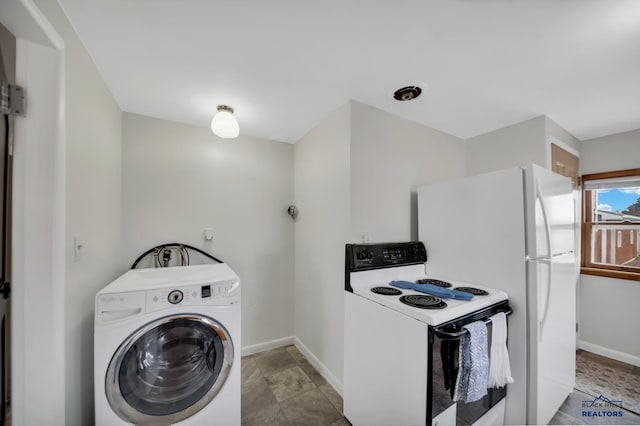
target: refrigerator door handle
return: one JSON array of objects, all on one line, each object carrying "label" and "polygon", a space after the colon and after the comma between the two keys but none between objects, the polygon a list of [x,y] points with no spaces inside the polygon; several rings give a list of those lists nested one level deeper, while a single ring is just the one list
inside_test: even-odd
[{"label": "refrigerator door handle", "polygon": [[552,256],[551,238],[551,234],[550,223],[548,219],[547,209],[545,205],[544,197],[540,189],[540,185],[538,180],[536,180],[536,186],[535,184],[536,192],[536,198],[540,203],[543,221],[546,235],[547,249],[547,256]]},{"label": "refrigerator door handle", "polygon": [[540,328],[538,336],[541,341],[543,332],[546,322],[549,309],[550,299],[552,273],[552,261],[545,262],[543,263],[547,263],[547,269],[546,298],[545,298],[543,314],[539,326]]},{"label": "refrigerator door handle", "polygon": [[[541,341],[542,339],[542,331],[545,325],[548,313],[549,307],[551,286],[552,272],[552,266],[553,262],[551,258],[546,257],[540,258],[531,257],[527,256],[526,260],[532,264],[543,264],[547,266],[546,283],[546,293],[544,301],[542,314],[538,323],[538,340]],[[542,290],[541,283],[538,288],[539,293]]]},{"label": "refrigerator door handle", "polygon": [[[552,256],[551,237],[550,223],[548,219],[547,210],[545,204],[544,197],[540,189],[539,180],[536,180],[536,197],[540,203],[546,236],[547,248],[547,254],[550,258]],[[549,308],[550,290],[551,292],[552,264],[549,259],[547,267],[547,280],[546,287],[547,285],[543,314],[539,324],[540,329],[538,334],[540,341],[542,338],[543,329],[545,325]]]},{"label": "refrigerator door handle", "polygon": [[535,257],[525,256],[525,260],[528,261],[544,263],[551,263],[552,261],[552,259],[551,258],[546,256],[542,257]]}]

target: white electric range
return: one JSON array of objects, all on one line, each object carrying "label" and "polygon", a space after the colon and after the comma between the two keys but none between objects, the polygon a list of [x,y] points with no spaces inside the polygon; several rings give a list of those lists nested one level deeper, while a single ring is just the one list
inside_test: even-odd
[{"label": "white electric range", "polygon": [[[430,277],[426,272],[427,253],[422,242],[373,244],[347,244],[345,263],[345,311],[344,414],[354,426],[368,425],[499,424],[503,422],[505,389],[490,389],[487,396],[473,403],[454,402],[451,372],[453,364],[448,354],[448,363],[443,361],[442,348],[456,348],[457,342],[464,333],[463,325],[480,320],[491,326],[489,318],[497,312],[511,313],[506,292],[488,287],[448,280],[444,277]],[[425,283],[442,287],[473,293],[471,300],[442,299],[417,290],[400,288],[390,285],[393,280],[420,284]]]}]

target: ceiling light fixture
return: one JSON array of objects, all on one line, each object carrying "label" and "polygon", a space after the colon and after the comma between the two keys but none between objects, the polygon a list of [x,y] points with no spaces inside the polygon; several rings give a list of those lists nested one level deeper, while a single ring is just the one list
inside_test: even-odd
[{"label": "ceiling light fixture", "polygon": [[410,101],[416,99],[422,93],[422,89],[416,85],[412,85],[414,86],[409,86],[403,87],[395,91],[393,94],[394,99],[398,101]]},{"label": "ceiling light fixture", "polygon": [[224,105],[219,105],[217,108],[217,112],[213,118],[211,124],[211,129],[214,134],[221,138],[236,138],[239,134],[239,125],[234,115],[234,111],[231,107]]}]

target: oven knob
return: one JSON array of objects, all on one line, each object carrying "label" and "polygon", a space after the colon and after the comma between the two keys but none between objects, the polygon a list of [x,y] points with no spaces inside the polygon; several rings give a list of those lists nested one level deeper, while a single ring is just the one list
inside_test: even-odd
[{"label": "oven knob", "polygon": [[367,258],[369,259],[373,259],[373,253],[370,251],[368,251],[367,254]]},{"label": "oven knob", "polygon": [[169,293],[168,298],[169,303],[173,304],[177,304],[181,302],[182,301],[184,296],[182,291],[178,290],[174,290]]}]

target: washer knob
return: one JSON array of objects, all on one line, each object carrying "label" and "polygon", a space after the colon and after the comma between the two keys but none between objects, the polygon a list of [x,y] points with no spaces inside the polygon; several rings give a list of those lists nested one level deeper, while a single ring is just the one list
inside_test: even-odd
[{"label": "washer knob", "polygon": [[177,304],[179,303],[183,300],[184,296],[182,291],[178,290],[174,290],[169,293],[168,298],[169,303],[173,304]]}]

